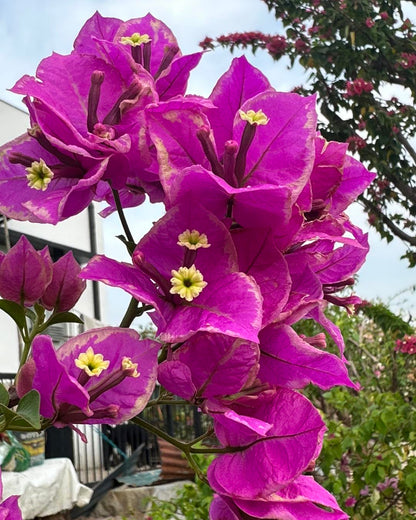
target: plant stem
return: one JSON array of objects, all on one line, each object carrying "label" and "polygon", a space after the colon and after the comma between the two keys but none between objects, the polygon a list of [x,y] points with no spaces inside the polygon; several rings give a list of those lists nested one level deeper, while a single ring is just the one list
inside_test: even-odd
[{"label": "plant stem", "polygon": [[374,520],[381,517],[390,509],[399,501],[403,494],[403,492],[401,492],[396,495],[396,496],[387,507],[377,514],[370,519],[373,520]]},{"label": "plant stem", "polygon": [[156,436],[160,437],[173,445],[185,453],[189,453],[189,449],[186,443],[184,443],[178,440],[157,427],[153,425],[145,420],[137,416],[129,420],[132,422],[140,426],[151,433],[155,434]]},{"label": "plant stem", "polygon": [[190,449],[187,444],[180,441],[176,439],[160,429],[144,420],[139,417],[134,417],[130,421],[142,427],[148,431],[160,437],[173,445],[183,452],[188,462],[200,479],[206,482],[206,476],[202,472],[198,465],[190,453]]},{"label": "plant stem", "polygon": [[209,428],[205,433],[198,437],[187,443],[189,447],[191,447],[195,445],[197,443],[212,435],[213,431],[213,428]]},{"label": "plant stem", "polygon": [[130,301],[129,305],[125,313],[125,314],[120,323],[120,327],[125,328],[129,328],[131,324],[137,315],[137,311],[139,302],[133,297],[132,297]]},{"label": "plant stem", "polygon": [[124,214],[119,195],[118,191],[112,188],[111,188],[113,195],[115,203],[119,217],[121,223],[127,239],[129,242],[134,243],[134,239],[131,233],[126,219]]},{"label": "plant stem", "polygon": [[199,448],[189,447],[189,452],[191,453],[212,454],[217,454],[234,453],[239,451],[243,451],[241,447],[233,447],[229,446],[227,447],[221,448],[217,447],[209,448]]},{"label": "plant stem", "polygon": [[148,408],[159,405],[178,405],[176,404],[182,405],[186,405],[193,406],[193,404],[185,400],[164,399],[154,399],[147,402],[146,408]]},{"label": "plant stem", "polygon": [[38,333],[39,323],[39,316],[37,315],[34,324],[33,322],[33,327],[30,333],[27,325],[26,318],[24,324],[24,335],[22,332],[22,338],[24,342],[24,347],[20,361],[18,372],[26,361],[28,357],[30,351],[31,345],[35,337]]}]

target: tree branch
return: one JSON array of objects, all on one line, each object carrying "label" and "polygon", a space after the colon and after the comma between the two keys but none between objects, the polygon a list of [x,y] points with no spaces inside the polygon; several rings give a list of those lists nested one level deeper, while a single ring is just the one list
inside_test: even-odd
[{"label": "tree branch", "polygon": [[406,150],[415,162],[416,164],[416,153],[414,149],[409,142],[400,131],[397,135],[397,137],[398,141],[403,145]]},{"label": "tree branch", "polygon": [[407,234],[401,229],[386,215],[373,203],[369,200],[362,196],[360,199],[363,202],[367,209],[376,214],[377,217],[381,219],[386,226],[399,238],[408,243],[409,245],[416,246],[416,237]]},{"label": "tree branch", "polygon": [[371,518],[371,520],[376,520],[376,519],[381,517],[390,509],[397,503],[403,494],[403,492],[401,492],[396,495],[396,496],[386,508]]},{"label": "tree branch", "polygon": [[412,202],[416,204],[416,190],[405,181],[404,182],[401,178],[390,171],[389,173],[384,172],[385,177],[394,184],[399,191],[408,199]]}]

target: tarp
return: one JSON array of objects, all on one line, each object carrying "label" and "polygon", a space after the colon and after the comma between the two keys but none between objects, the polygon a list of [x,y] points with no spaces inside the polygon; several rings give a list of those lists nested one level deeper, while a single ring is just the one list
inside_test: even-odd
[{"label": "tarp", "polygon": [[93,492],[89,487],[81,484],[71,461],[66,458],[46,459],[42,465],[32,467],[22,472],[2,472],[3,490],[3,499],[13,495],[19,495],[19,505],[22,511],[23,520],[29,520],[39,516],[47,516],[66,510],[70,510],[76,505],[80,507],[87,505]]}]

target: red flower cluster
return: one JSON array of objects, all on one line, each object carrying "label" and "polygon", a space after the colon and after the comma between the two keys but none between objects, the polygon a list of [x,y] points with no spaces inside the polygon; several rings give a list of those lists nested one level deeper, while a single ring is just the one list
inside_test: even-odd
[{"label": "red flower cluster", "polygon": [[410,354],[416,354],[416,335],[408,336],[410,335],[405,335],[403,339],[400,339],[396,341],[396,345],[394,350],[400,352]]},{"label": "red flower cluster", "polygon": [[213,38],[207,37],[199,43],[199,46],[203,48],[205,50],[214,48],[213,42],[214,42]]},{"label": "red flower cluster", "polygon": [[214,49],[214,42],[218,43],[221,45],[229,45],[232,51],[236,47],[246,48],[250,46],[258,47],[267,49],[269,53],[272,57],[277,58],[283,55],[287,47],[286,39],[282,36],[277,35],[271,36],[258,31],[240,33],[238,32],[227,35],[223,35],[214,40],[212,38],[206,37],[199,45],[204,49]]},{"label": "red flower cluster", "polygon": [[294,46],[295,46],[296,51],[300,52],[305,54],[310,52],[310,47],[307,43],[307,42],[300,38],[298,38],[295,42]]},{"label": "red flower cluster", "polygon": [[253,45],[262,47],[264,48],[269,41],[271,37],[270,36],[258,31],[252,31],[240,33],[238,32],[227,35],[223,35],[217,38],[217,42],[221,44],[225,44],[230,45],[232,50],[235,47],[239,47],[246,48]]},{"label": "red flower cluster", "polygon": [[272,37],[271,37],[269,41],[266,45],[266,48],[271,56],[276,58],[279,57],[284,54],[285,51],[287,47],[287,43],[285,38],[281,36],[277,35]]},{"label": "red flower cluster", "polygon": [[410,53],[402,52],[400,56],[401,56],[399,63],[399,65],[403,68],[407,69],[413,67],[416,63],[416,54],[414,53]]},{"label": "red flower cluster", "polygon": [[364,92],[371,92],[373,89],[373,84],[369,81],[367,81],[361,78],[357,78],[353,81],[347,81],[346,86],[347,91],[344,97],[348,97],[359,96]]},{"label": "red flower cluster", "polygon": [[358,135],[354,135],[347,138],[346,141],[348,144],[348,150],[354,152],[355,152],[366,147],[367,144],[365,140],[359,136]]}]

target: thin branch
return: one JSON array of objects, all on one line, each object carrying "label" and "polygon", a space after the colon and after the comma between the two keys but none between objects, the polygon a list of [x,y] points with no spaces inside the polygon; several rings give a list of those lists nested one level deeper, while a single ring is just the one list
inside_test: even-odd
[{"label": "thin branch", "polygon": [[132,297],[129,304],[124,316],[121,321],[119,326],[125,328],[129,328],[134,319],[136,318],[138,309],[139,302],[133,297]]},{"label": "thin branch", "polygon": [[403,492],[400,492],[391,502],[385,509],[378,513],[369,520],[376,520],[376,519],[381,517],[390,509],[397,503],[403,494]]},{"label": "thin branch", "polygon": [[134,244],[134,239],[131,233],[126,219],[124,213],[121,203],[118,191],[112,188],[111,188],[115,203],[120,220],[127,239],[129,242]]},{"label": "thin branch", "polygon": [[185,453],[188,451],[188,445],[182,442],[160,429],[156,426],[152,424],[137,416],[129,420],[138,425],[149,432],[165,440],[180,450]]},{"label": "thin branch", "polygon": [[416,237],[411,236],[406,233],[395,224],[380,210],[376,206],[376,205],[369,200],[362,196],[360,199],[368,209],[375,213],[377,217],[381,219],[384,223],[395,235],[411,245],[416,247]]},{"label": "thin branch", "polygon": [[3,224],[5,235],[5,242],[6,254],[10,249],[11,247],[9,230],[8,225],[7,219],[6,215],[1,215],[0,216],[2,216]]},{"label": "thin branch", "polygon": [[181,405],[194,406],[193,404],[188,401],[184,400],[174,399],[154,399],[147,402],[146,409],[147,409],[154,406],[163,405]]},{"label": "thin branch", "polygon": [[397,138],[399,142],[403,145],[406,150],[415,162],[416,164],[416,153],[414,149],[409,142],[403,135],[400,131],[397,135]]},{"label": "thin branch", "polygon": [[388,171],[383,173],[385,177],[393,183],[407,199],[416,204],[416,190],[409,184],[397,175],[395,175],[392,171]]},{"label": "thin branch", "polygon": [[379,362],[379,359],[369,352],[364,346],[359,344],[358,342],[351,338],[347,338],[347,341],[351,343],[356,347],[362,351],[374,362]]}]

